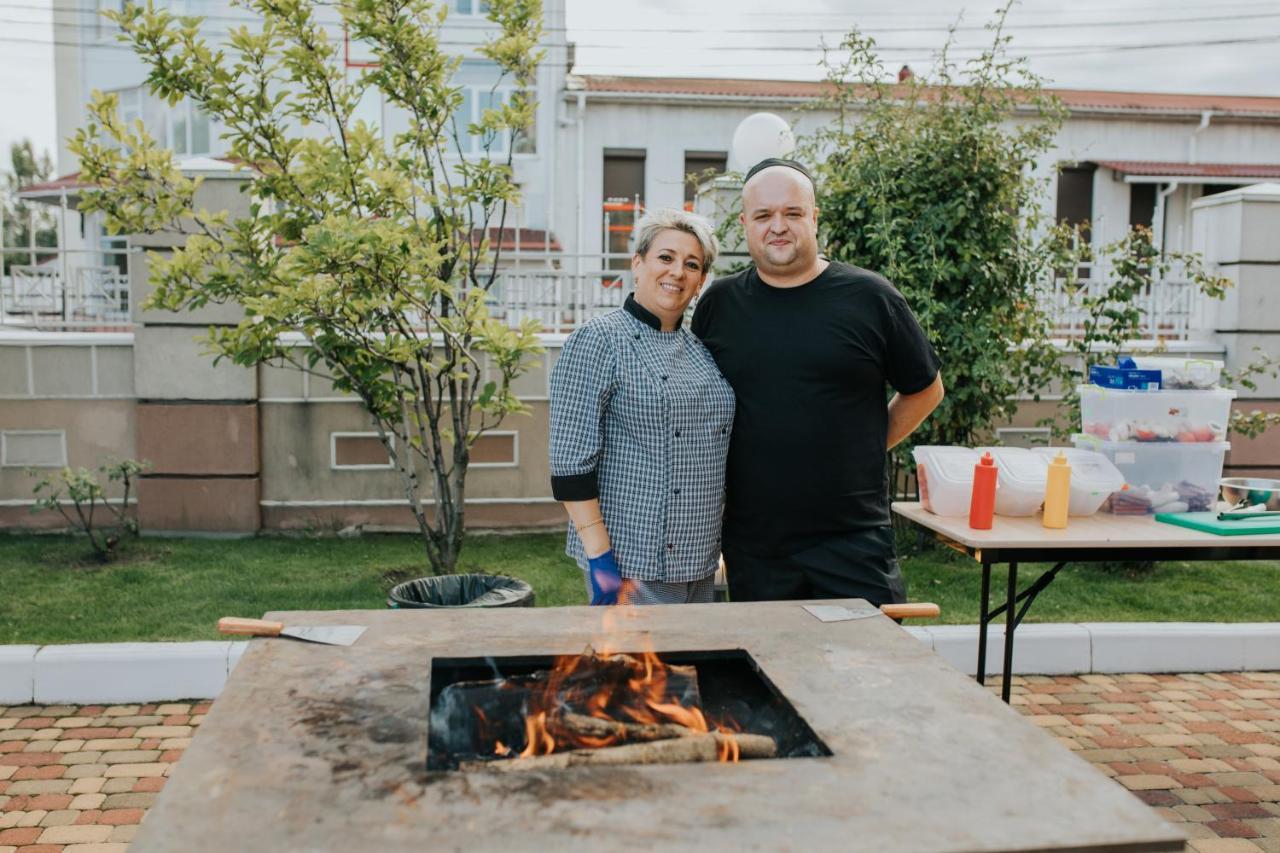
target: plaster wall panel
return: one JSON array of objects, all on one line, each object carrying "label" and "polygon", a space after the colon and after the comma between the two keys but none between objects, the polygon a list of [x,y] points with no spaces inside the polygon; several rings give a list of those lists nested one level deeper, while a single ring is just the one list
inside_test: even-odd
[{"label": "plaster wall panel", "polygon": [[43,397],[90,396],[92,389],[92,363],[89,347],[37,346],[31,348],[32,368],[36,396]]},{"label": "plaster wall panel", "polygon": [[[548,392],[548,351],[543,353],[530,357],[528,370],[514,381],[512,387],[515,394],[522,399],[546,399]],[[490,371],[489,379],[496,381],[497,377],[497,370]]]},{"label": "plaster wall panel", "polygon": [[138,484],[138,512],[140,524],[144,530],[157,531],[252,533],[260,529],[259,496],[259,478],[175,478],[150,476],[142,478]]},{"label": "plaster wall panel", "polygon": [[[1280,466],[1280,428],[1272,427],[1257,437],[1251,439],[1235,434],[1229,436],[1231,447],[1225,464],[1232,467],[1271,466]],[[1280,412],[1280,401],[1245,400],[1235,402],[1234,409],[1248,413],[1256,410],[1273,413]]]},{"label": "plaster wall panel", "polygon": [[26,397],[30,392],[28,385],[28,377],[27,346],[0,346],[0,397]]},{"label": "plaster wall panel", "polygon": [[[194,208],[199,209],[203,208],[211,212],[230,211],[233,218],[248,214],[250,196],[240,190],[248,184],[248,175],[230,173],[206,176],[194,199]],[[130,238],[134,246],[149,249],[164,249],[182,245],[187,235],[196,229],[184,223],[183,233],[163,233],[136,235]]]},{"label": "plaster wall panel", "polygon": [[260,397],[264,399],[279,398],[300,399],[303,395],[303,376],[302,372],[291,367],[279,367],[271,365],[263,364],[258,366],[258,378]]},{"label": "plaster wall panel", "polygon": [[134,392],[133,346],[129,346],[97,346],[98,394],[105,396],[133,397]]},{"label": "plaster wall panel", "polygon": [[1220,264],[1239,263],[1280,263],[1280,242],[1274,238],[1280,231],[1280,183],[1254,185],[1200,199],[1191,205],[1197,231],[1194,246],[1204,253],[1207,261]]},{"label": "plaster wall panel", "polygon": [[135,331],[134,367],[136,392],[139,398],[153,400],[249,400],[257,397],[257,375],[254,369],[241,367],[224,361],[215,367],[211,356],[204,352],[205,344],[196,339],[204,337],[204,330],[191,327],[142,327]]},{"label": "plaster wall panel", "polygon": [[131,255],[129,269],[132,319],[137,323],[194,325],[202,328],[211,325],[236,325],[246,314],[240,303],[210,304],[195,310],[170,311],[155,309],[144,309],[143,306],[156,289],[150,282],[151,267],[154,260],[166,257],[171,253],[166,249],[154,249]]},{"label": "plaster wall panel", "polygon": [[[1216,338],[1225,347],[1227,368],[1237,370],[1255,361],[1260,354],[1256,350],[1274,355],[1280,352],[1280,328],[1270,332],[1258,331],[1241,332],[1221,331],[1217,333]],[[1252,405],[1246,402],[1252,398],[1272,399],[1280,399],[1280,379],[1264,375],[1255,377],[1256,389],[1238,389],[1238,404]]]},{"label": "plaster wall panel", "polygon": [[258,475],[258,404],[204,405],[138,404],[137,423],[139,453],[152,462],[151,474]]},{"label": "plaster wall panel", "polygon": [[[365,532],[417,532],[417,526],[406,505],[392,506],[350,506],[264,507],[262,513],[263,528],[270,530],[334,531],[355,525],[363,528]],[[568,518],[561,505],[554,502],[513,502],[483,503],[468,502],[465,522],[467,530],[502,530],[541,529],[562,532]]]},{"label": "plaster wall panel", "polygon": [[[0,428],[8,430],[63,430],[66,435],[67,464],[73,467],[95,468],[109,457],[136,457],[136,434],[135,403],[130,400],[27,400],[0,402]],[[35,481],[20,467],[0,467],[0,500],[30,500]],[[116,495],[115,488],[109,488],[108,495]]]}]

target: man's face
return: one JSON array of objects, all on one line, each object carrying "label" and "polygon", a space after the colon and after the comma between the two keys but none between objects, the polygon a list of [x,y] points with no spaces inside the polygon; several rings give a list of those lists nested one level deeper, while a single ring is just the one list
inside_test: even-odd
[{"label": "man's face", "polygon": [[817,212],[812,184],[803,174],[789,167],[775,166],[763,170],[751,178],[743,190],[743,210],[742,217],[749,254],[761,272],[781,277],[804,272],[815,264],[818,255],[817,232]]}]

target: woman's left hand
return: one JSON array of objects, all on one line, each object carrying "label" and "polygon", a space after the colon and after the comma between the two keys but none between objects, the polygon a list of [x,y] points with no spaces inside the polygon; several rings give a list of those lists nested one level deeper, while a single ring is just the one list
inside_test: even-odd
[{"label": "woman's left hand", "polygon": [[612,548],[599,556],[588,559],[588,573],[592,594],[590,604],[594,606],[618,604],[618,594],[622,585],[622,579]]}]

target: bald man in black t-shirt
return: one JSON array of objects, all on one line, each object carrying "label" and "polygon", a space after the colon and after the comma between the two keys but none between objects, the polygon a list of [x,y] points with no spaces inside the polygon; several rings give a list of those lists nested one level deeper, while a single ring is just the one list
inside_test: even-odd
[{"label": "bald man in black t-shirt", "polygon": [[[737,406],[728,462],[722,547],[733,601],[859,597],[877,605],[905,601],[905,585],[897,564],[890,521],[887,451],[912,433],[942,399],[944,393],[937,357],[901,294],[883,276],[818,256],[815,192],[810,174],[794,161],[768,160],[751,169],[744,184],[742,221],[754,267],[717,281],[702,295],[691,323],[736,393]],[[886,405],[886,385],[898,392]]]}]

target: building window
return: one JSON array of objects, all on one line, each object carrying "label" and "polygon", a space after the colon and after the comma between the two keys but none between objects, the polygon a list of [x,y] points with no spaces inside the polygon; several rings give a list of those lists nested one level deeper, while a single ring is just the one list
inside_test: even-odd
[{"label": "building window", "polygon": [[[332,432],[330,436],[330,468],[334,470],[386,470],[394,467],[385,448],[375,432]],[[394,436],[391,444],[394,448]]]},{"label": "building window", "polygon": [[684,159],[684,206],[687,211],[692,211],[698,186],[704,183],[712,177],[724,174],[727,167],[727,154],[723,152],[686,151]]},{"label": "building window", "polygon": [[210,117],[189,101],[185,100],[172,107],[149,92],[144,85],[116,91],[119,101],[119,114],[123,122],[130,124],[141,119],[149,134],[161,145],[170,149],[178,156],[211,154],[212,148],[212,133]]},{"label": "building window", "polygon": [[490,3],[485,0],[453,0],[452,6],[456,14],[471,16],[485,16],[489,14],[490,10]]},{"label": "building window", "polygon": [[[461,90],[461,102],[455,118],[464,154],[476,156],[487,154],[492,157],[506,157],[511,147],[510,133],[475,135],[467,134],[468,125],[478,123],[486,109],[498,109],[509,102],[518,87],[499,83],[501,72],[496,64],[488,61],[464,60],[454,78]],[[531,154],[536,152],[536,122],[527,132],[516,133],[515,154]],[[528,95],[536,104],[536,95],[529,91]]]},{"label": "building window", "polygon": [[59,468],[67,466],[66,437],[65,430],[0,430],[0,467],[36,467]]},{"label": "building window", "polygon": [[519,434],[514,431],[487,431],[474,441],[470,450],[470,467],[488,468],[499,467],[519,467]]},{"label": "building window", "polygon": [[1058,181],[1056,212],[1055,220],[1059,223],[1065,223],[1074,227],[1081,227],[1083,238],[1089,239],[1089,224],[1092,219],[1093,195],[1093,181],[1096,164],[1083,163],[1061,166]]},{"label": "building window", "polygon": [[1130,203],[1129,224],[1131,229],[1141,226],[1148,229],[1152,229],[1156,196],[1156,185],[1151,183],[1136,183],[1130,185]]},{"label": "building window", "polygon": [[[629,245],[632,232],[644,208],[644,195],[646,151],[642,149],[605,149],[603,161],[603,241],[606,253],[624,256],[629,255]],[[622,269],[630,266],[627,257],[619,257],[610,263],[610,268]]]}]

